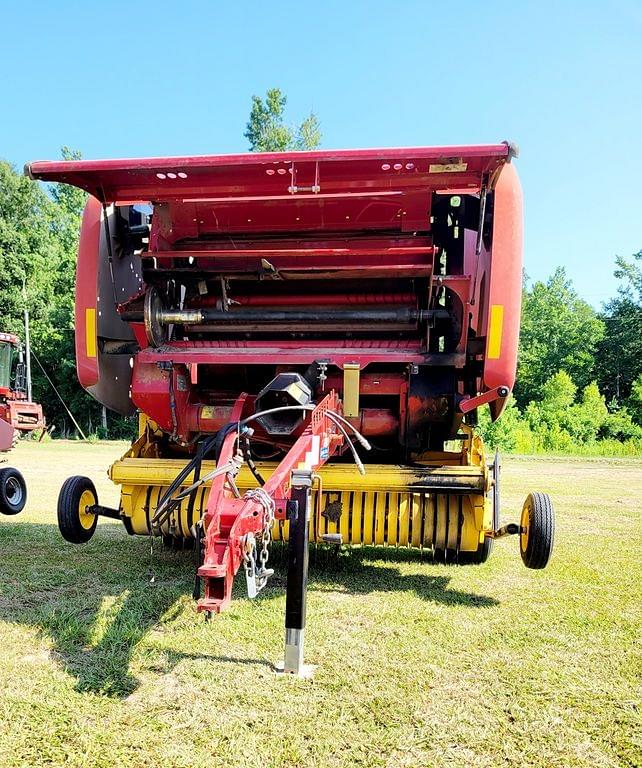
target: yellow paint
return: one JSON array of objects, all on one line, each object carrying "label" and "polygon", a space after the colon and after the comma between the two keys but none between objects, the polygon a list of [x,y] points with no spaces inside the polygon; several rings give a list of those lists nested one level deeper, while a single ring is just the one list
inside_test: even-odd
[{"label": "yellow paint", "polygon": [[360,368],[359,364],[344,364],[343,368],[344,372],[343,379],[343,414],[347,417],[355,417],[359,416],[359,399],[360,377]]},{"label": "yellow paint", "polygon": [[528,542],[530,529],[530,511],[529,498],[527,498],[522,510],[520,524],[521,529],[520,540],[520,546],[522,551],[525,552],[528,546]]},{"label": "yellow paint", "polygon": [[85,490],[82,494],[79,501],[79,507],[78,511],[80,524],[84,530],[88,530],[92,528],[95,519],[95,515],[86,511],[86,508],[96,504],[96,500],[93,494],[90,490]]},{"label": "yellow paint", "polygon": [[342,513],[339,522],[339,531],[342,535],[342,540],[347,543],[350,539],[351,495],[353,495],[348,491],[341,493]]},{"label": "yellow paint", "polygon": [[364,493],[364,500],[363,511],[364,523],[362,535],[362,542],[365,544],[373,544],[374,542],[373,536],[374,522],[375,494],[371,492]]},{"label": "yellow paint", "polygon": [[[396,546],[398,542],[397,530],[398,526],[398,522],[399,500],[400,494],[394,493],[390,493],[387,520],[387,525],[386,544]],[[408,493],[403,495],[407,497]]]},{"label": "yellow paint", "polygon": [[[419,481],[424,471],[422,466],[410,467],[402,467],[395,465],[367,465],[366,475],[360,475],[352,464],[326,464],[317,471],[322,480],[324,490],[333,491],[377,491],[381,490],[403,492]],[[133,457],[129,451],[125,457],[115,462],[109,470],[110,479],[117,484],[152,485],[160,484],[169,485],[184,466],[186,462],[180,459],[146,458]],[[487,473],[486,467],[481,464],[462,466],[440,466],[438,474],[453,478],[483,478]],[[241,470],[238,479],[240,487],[249,488],[256,484],[250,471],[245,465]],[[265,477],[269,477],[277,465],[272,462],[255,462]],[[202,464],[202,475],[215,469],[215,462],[206,460]],[[192,482],[193,475],[189,474],[185,481]]]},{"label": "yellow paint", "polygon": [[384,544],[385,540],[386,504],[386,498],[387,494],[384,492],[380,492],[376,494],[377,498],[376,504],[375,523],[375,544],[380,545]]},{"label": "yellow paint", "polygon": [[463,172],[467,170],[467,163],[463,162],[453,162],[451,163],[437,163],[429,165],[429,173],[442,173]]},{"label": "yellow paint", "polygon": [[352,520],[350,540],[351,544],[361,544],[362,532],[361,524],[362,512],[363,493],[353,493],[352,510]]},{"label": "yellow paint", "polygon": [[487,350],[487,359],[497,359],[500,357],[502,341],[503,325],[504,305],[495,304],[490,307],[490,315]]},{"label": "yellow paint", "polygon": [[87,307],[85,311],[86,352],[87,357],[95,358],[97,354],[96,341],[96,309]]},{"label": "yellow paint", "polygon": [[[483,444],[479,438],[472,438],[460,453],[432,453],[421,457],[424,466],[403,467],[391,465],[369,465],[365,476],[360,475],[353,466],[345,464],[326,464],[319,471],[321,490],[313,490],[314,521],[309,536],[312,541],[321,541],[324,533],[341,532],[345,545],[375,544],[382,546],[456,548],[473,553],[484,539],[485,532],[492,530],[492,504],[488,490],[490,486]],[[135,534],[148,534],[148,519],[154,515],[160,497],[185,464],[184,460],[158,458],[153,449],[159,444],[149,428],[155,426],[152,422],[143,422],[140,436],[123,458],[112,465],[110,475],[113,481],[121,485],[121,512]],[[422,493],[416,488],[418,482],[427,469],[448,476],[475,480],[480,490],[460,494]],[[161,533],[169,533],[170,524],[178,535],[190,536],[190,525],[197,521],[207,509],[211,480],[197,495],[191,520],[188,514],[189,499],[183,500],[171,520],[164,523]],[[341,514],[338,524],[330,523],[321,515],[317,521],[317,514],[324,511],[329,502],[341,501]],[[236,479],[241,493],[257,484],[248,467],[243,467]],[[278,520],[272,533],[276,540],[287,539],[289,525]],[[263,476],[268,478],[277,465],[273,462],[257,462]],[[203,461],[202,474],[209,473],[215,466],[213,461]],[[183,480],[185,488],[194,481],[191,474]],[[89,516],[84,525],[91,525],[93,516]],[[320,507],[315,506],[320,492]]]},{"label": "yellow paint", "polygon": [[410,494],[402,494],[399,509],[399,525],[398,544],[402,546],[409,546],[410,510],[412,504],[412,500]]},{"label": "yellow paint", "polygon": [[436,547],[440,549],[447,549],[447,530],[448,526],[447,505],[446,496],[439,494],[437,497],[437,523],[434,542]]},{"label": "yellow paint", "polygon": [[412,503],[411,518],[412,522],[411,539],[411,545],[417,548],[421,547],[422,543],[421,535],[424,506],[422,497],[418,494],[412,494]]}]

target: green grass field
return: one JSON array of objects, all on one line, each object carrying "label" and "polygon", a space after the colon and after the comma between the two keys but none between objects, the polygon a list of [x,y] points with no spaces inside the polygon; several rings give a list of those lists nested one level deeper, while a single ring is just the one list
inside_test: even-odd
[{"label": "green grass field", "polygon": [[323,549],[312,551],[306,657],[319,668],[313,681],[277,677],[271,665],[282,654],[284,599],[284,558],[276,551],[277,577],[257,601],[247,601],[239,577],[232,609],[207,624],[195,612],[192,598],[194,554],[151,551],[148,539],[128,537],[120,524],[102,521],[91,543],[81,546],[67,545],[56,531],[56,495],[65,476],[80,472],[94,478],[102,504],[116,505],[118,493],[106,478],[106,466],[123,451],[123,443],[82,444],[59,441],[39,445],[22,442],[9,458],[27,477],[30,499],[21,516],[0,519],[0,766],[257,766],[264,768],[287,766],[545,766],[641,766],[640,740],[642,461],[505,458],[502,513],[516,520],[528,490],[550,492],[558,514],[556,549],[547,571],[527,571],[521,564],[516,537],[499,541],[489,562],[479,567],[443,566],[414,551],[357,549],[335,556]]}]

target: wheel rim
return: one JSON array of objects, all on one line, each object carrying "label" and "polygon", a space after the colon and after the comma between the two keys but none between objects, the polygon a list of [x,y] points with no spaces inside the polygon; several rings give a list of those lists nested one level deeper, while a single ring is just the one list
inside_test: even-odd
[{"label": "wheel rim", "polygon": [[526,552],[528,544],[530,525],[530,506],[527,502],[523,508],[521,516],[520,527],[521,525],[520,544],[522,552]]},{"label": "wheel rim", "polygon": [[90,490],[85,490],[82,494],[79,501],[79,507],[78,511],[79,515],[79,522],[83,529],[90,530],[94,523],[96,516],[86,510],[90,507],[93,506],[96,502],[94,495]]},{"label": "wheel rim", "polygon": [[14,477],[10,477],[6,482],[5,491],[6,496],[10,504],[15,507],[19,506],[22,502],[24,497],[23,489],[18,479]]}]

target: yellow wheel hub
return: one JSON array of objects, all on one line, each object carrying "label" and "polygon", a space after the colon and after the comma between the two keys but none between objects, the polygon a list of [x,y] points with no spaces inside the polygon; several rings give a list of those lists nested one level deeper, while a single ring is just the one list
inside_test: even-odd
[{"label": "yellow wheel hub", "polygon": [[520,543],[521,549],[524,553],[527,549],[529,536],[530,518],[530,508],[527,502],[522,510],[520,525],[521,526]]},{"label": "yellow wheel hub", "polygon": [[85,490],[82,494],[80,498],[78,512],[79,520],[82,527],[86,530],[91,529],[94,523],[95,515],[87,511],[88,508],[96,504],[96,500],[93,494],[90,490]]}]

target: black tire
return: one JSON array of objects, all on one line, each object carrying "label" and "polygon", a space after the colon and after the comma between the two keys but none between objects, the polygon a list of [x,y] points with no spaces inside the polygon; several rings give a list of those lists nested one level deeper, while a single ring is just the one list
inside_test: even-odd
[{"label": "black tire", "polygon": [[0,513],[7,515],[15,515],[22,511],[26,503],[27,497],[27,490],[25,481],[22,475],[18,470],[8,467],[0,469]]},{"label": "black tire", "polygon": [[555,524],[553,507],[550,497],[544,493],[535,492],[528,495],[523,508],[521,520],[522,533],[520,535],[520,553],[525,566],[531,569],[542,569],[548,564],[553,549]]},{"label": "black tire", "polygon": [[57,512],[59,530],[65,540],[71,543],[85,543],[90,540],[95,531],[98,520],[97,516],[86,512],[86,507],[97,504],[97,494],[93,482],[85,476],[72,476],[65,481],[59,494]]}]

